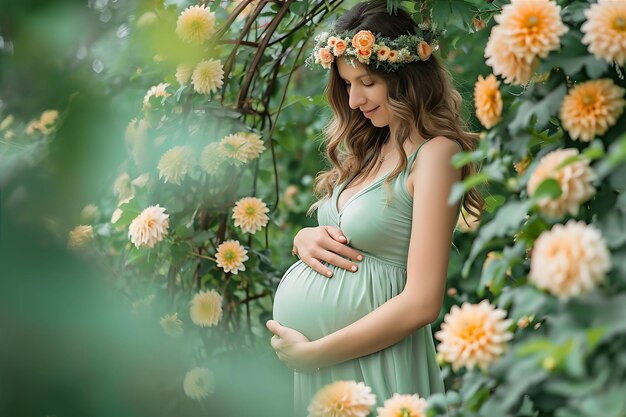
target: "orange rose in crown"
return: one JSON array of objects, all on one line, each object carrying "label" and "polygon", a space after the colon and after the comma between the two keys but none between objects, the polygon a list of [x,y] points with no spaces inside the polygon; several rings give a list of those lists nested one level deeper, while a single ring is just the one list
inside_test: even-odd
[{"label": "orange rose in crown", "polygon": [[371,31],[366,30],[362,30],[355,35],[352,40],[352,46],[360,51],[371,51],[375,42],[375,38]]},{"label": "orange rose in crown", "polygon": [[320,48],[318,52],[318,56],[320,63],[323,67],[328,69],[334,60],[334,56],[331,52],[324,48]]},{"label": "orange rose in crown", "polygon": [[432,52],[432,49],[428,43],[424,41],[422,41],[418,44],[417,49],[417,53],[421,60],[424,61],[428,60]]},{"label": "orange rose in crown", "polygon": [[342,55],[345,51],[347,47],[345,40],[341,39],[337,39],[334,44],[334,53],[337,57],[338,56]]}]

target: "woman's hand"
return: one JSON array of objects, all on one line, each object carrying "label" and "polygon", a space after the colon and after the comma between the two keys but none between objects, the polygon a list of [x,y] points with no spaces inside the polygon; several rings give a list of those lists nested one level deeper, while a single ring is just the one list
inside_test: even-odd
[{"label": "woman's hand", "polygon": [[268,320],[266,324],[267,328],[274,334],[270,340],[271,344],[279,359],[289,367],[297,372],[301,372],[314,371],[319,369],[316,364],[316,359],[314,346],[313,342],[310,342],[306,336],[295,330],[281,325],[276,320]]},{"label": "woman's hand", "polygon": [[332,226],[319,226],[317,227],[303,228],[295,235],[292,253],[299,256],[302,261],[319,273],[328,277],[332,277],[332,271],[325,266],[322,262],[326,262],[332,265],[354,272],[359,268],[352,260],[362,261],[363,255],[347,245],[348,241],[340,229]]}]

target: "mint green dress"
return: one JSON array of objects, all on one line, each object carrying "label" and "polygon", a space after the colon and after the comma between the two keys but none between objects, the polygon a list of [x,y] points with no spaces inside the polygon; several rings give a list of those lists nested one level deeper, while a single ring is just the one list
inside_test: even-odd
[{"label": "mint green dress", "polygon": [[[302,261],[295,262],[283,276],[276,291],[273,308],[273,318],[283,325],[298,330],[310,340],[315,340],[334,332],[358,320],[403,291],[407,276],[407,259],[412,222],[412,199],[406,187],[410,167],[423,143],[408,159],[406,169],[391,182],[392,200],[388,202],[384,182],[388,174],[366,186],[345,202],[341,210],[337,211],[337,198],[347,183],[342,183],[334,191],[331,197],[323,202],[318,208],[318,224],[339,227],[348,239],[349,245],[362,252],[364,256],[356,273],[326,264],[333,272],[333,278],[329,279],[315,271]],[[318,390],[330,383],[340,380],[364,381],[376,396],[378,407],[395,393],[406,394],[418,394],[423,397],[445,391],[438,364],[430,324],[412,333],[401,341],[383,350],[311,373],[294,372],[294,417],[306,417],[309,403]]]}]

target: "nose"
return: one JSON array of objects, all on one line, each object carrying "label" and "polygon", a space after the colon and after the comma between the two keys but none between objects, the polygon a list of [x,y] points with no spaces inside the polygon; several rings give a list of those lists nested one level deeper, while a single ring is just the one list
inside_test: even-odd
[{"label": "nose", "polygon": [[363,105],[364,104],[366,100],[364,95],[363,95],[361,90],[353,86],[350,86],[348,93],[349,97],[349,106],[353,109],[357,109]]}]

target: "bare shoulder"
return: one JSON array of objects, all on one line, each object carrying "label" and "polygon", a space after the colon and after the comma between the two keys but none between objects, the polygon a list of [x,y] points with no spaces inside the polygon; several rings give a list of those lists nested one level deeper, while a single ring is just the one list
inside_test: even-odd
[{"label": "bare shoulder", "polygon": [[461,169],[452,167],[451,158],[457,153],[461,151],[460,143],[455,140],[450,139],[444,136],[437,136],[422,145],[415,159],[415,165],[410,172],[407,182],[407,188],[411,196],[415,196],[414,190],[417,185],[426,190],[423,184],[435,185],[446,188],[456,181],[461,180]]},{"label": "bare shoulder", "polygon": [[439,158],[451,157],[455,154],[461,151],[461,147],[458,141],[442,136],[437,136],[424,143],[418,154],[418,158],[424,159],[425,154],[430,160],[430,157]]},{"label": "bare shoulder", "polygon": [[416,168],[413,173],[416,175],[424,170],[441,172],[442,169],[449,172],[455,170],[451,164],[451,158],[457,153],[461,151],[461,144],[455,140],[442,136],[438,136],[429,140],[423,144],[416,158]]}]

